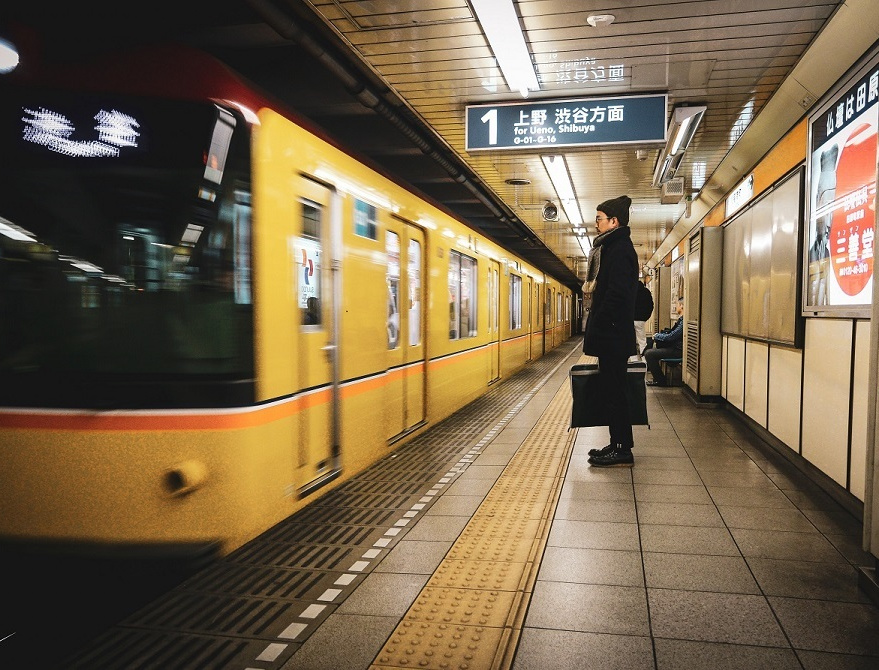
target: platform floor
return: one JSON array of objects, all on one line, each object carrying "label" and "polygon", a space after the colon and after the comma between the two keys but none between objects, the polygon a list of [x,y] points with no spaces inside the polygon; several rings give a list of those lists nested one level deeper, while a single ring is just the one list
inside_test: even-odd
[{"label": "platform floor", "polygon": [[577,338],[492,389],[488,394],[345,485],[116,626],[70,659],[64,668],[187,668],[313,670],[364,670],[368,668],[565,669],[863,669],[879,667],[879,610],[858,587],[858,567],[874,563],[860,548],[861,524],[853,515],[722,408],[695,407],[681,388],[648,388],[649,426],[635,426],[635,467],[598,469],[588,466],[587,449],[606,444],[606,428],[569,429],[570,397],[567,372],[580,358]]}]

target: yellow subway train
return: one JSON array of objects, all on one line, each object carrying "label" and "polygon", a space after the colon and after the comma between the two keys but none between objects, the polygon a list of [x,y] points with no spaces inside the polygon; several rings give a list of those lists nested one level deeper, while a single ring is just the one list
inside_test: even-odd
[{"label": "yellow subway train", "polygon": [[350,154],[293,114],[272,104],[217,62],[197,52],[162,47],[29,78],[26,74],[0,83],[0,422],[0,544],[101,554],[228,553],[353,476],[571,336],[575,305],[572,290]]}]

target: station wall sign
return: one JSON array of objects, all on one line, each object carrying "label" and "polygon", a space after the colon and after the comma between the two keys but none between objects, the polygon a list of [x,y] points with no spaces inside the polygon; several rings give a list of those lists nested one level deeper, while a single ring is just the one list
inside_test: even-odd
[{"label": "station wall sign", "polygon": [[525,104],[513,103],[470,105],[466,107],[466,151],[484,150],[533,149],[543,147],[566,147],[634,143],[664,143],[666,139],[667,113],[667,94],[638,96],[598,97],[558,100],[544,100]]}]

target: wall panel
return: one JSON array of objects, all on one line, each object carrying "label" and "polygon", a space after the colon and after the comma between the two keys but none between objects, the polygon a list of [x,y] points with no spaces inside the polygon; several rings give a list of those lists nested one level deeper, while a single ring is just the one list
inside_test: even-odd
[{"label": "wall panel", "polygon": [[800,429],[801,385],[803,356],[801,351],[778,346],[771,346],[769,355],[768,431],[794,451],[799,453],[800,445]]},{"label": "wall panel", "polygon": [[745,354],[745,340],[738,338],[728,337],[727,342],[726,400],[739,410],[744,411],[744,376]]},{"label": "wall panel", "polygon": [[754,341],[746,341],[745,370],[745,396],[744,405],[746,414],[763,428],[767,428],[767,418],[768,398],[767,393],[769,348],[768,344]]},{"label": "wall panel", "polygon": [[802,456],[845,488],[847,484],[849,403],[851,383],[851,354],[853,343],[853,324],[852,320],[830,319],[808,319],[806,325],[806,344],[804,352],[802,446]]}]

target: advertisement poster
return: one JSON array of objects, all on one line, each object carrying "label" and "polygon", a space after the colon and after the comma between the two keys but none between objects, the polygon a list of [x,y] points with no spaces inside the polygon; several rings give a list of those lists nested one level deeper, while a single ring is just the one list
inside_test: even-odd
[{"label": "advertisement poster", "polygon": [[805,283],[804,302],[806,312],[835,314],[869,309],[872,300],[873,248],[876,201],[877,129],[879,125],[879,69],[874,65],[868,72],[834,100],[811,124],[811,137],[809,193],[809,224],[804,257],[807,274]]}]

